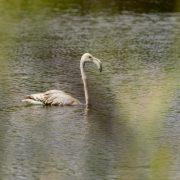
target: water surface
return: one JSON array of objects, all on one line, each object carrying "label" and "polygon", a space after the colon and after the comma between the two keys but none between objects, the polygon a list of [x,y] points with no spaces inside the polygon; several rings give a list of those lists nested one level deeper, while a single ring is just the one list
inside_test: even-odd
[{"label": "water surface", "polygon": [[[179,76],[180,18],[179,14],[175,9],[175,2],[165,8],[159,5],[147,8],[143,6],[131,5],[118,6],[117,1],[110,5],[112,9],[108,9],[108,3],[103,6],[90,6],[77,2],[66,4],[47,1],[43,2],[39,0],[32,3],[16,3],[1,1],[0,34],[0,97],[1,101],[0,108],[0,179],[75,179],[90,180],[94,179],[153,180],[180,179],[180,134],[178,90],[179,86]],[[95,66],[89,64],[85,67],[88,77],[88,81],[92,107],[87,113],[83,106],[73,107],[50,107],[32,106],[28,107],[22,106],[20,100],[27,94],[44,91],[51,89],[58,89],[66,91],[84,102],[83,86],[80,75],[79,66],[80,57],[85,52],[89,52],[103,61],[103,72],[99,73]],[[116,7],[124,7],[124,10]]]}]

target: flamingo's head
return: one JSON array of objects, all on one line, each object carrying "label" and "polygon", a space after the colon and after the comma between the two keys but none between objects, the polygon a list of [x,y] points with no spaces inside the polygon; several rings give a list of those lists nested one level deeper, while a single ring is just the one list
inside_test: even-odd
[{"label": "flamingo's head", "polygon": [[95,65],[96,63],[96,65],[101,73],[102,69],[102,62],[98,59],[93,56],[89,53],[84,53],[86,54],[83,54],[81,58],[81,62],[83,63],[83,67],[84,66],[86,62],[93,62]]}]

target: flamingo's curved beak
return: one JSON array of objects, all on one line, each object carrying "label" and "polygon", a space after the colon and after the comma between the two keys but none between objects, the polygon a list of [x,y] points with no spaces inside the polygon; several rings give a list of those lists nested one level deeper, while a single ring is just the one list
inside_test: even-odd
[{"label": "flamingo's curved beak", "polygon": [[101,73],[102,71],[102,62],[98,59],[93,57],[93,63],[95,63],[98,68]]}]

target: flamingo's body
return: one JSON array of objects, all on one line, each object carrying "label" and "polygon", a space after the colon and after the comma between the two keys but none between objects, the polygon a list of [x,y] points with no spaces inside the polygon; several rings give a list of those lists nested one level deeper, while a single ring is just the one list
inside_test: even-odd
[{"label": "flamingo's body", "polygon": [[80,101],[74,98],[70,95],[62,91],[58,90],[50,90],[43,93],[33,94],[32,94],[26,97],[23,101],[27,103],[32,104],[53,105],[58,106],[58,105],[62,106],[66,105],[69,106],[81,104]]},{"label": "flamingo's body", "polygon": [[[79,100],[64,92],[59,90],[50,90],[43,93],[33,94],[29,95],[23,100],[22,101],[27,103],[30,104],[50,105],[63,106],[72,106],[81,104]],[[89,97],[87,85],[86,76],[84,70],[84,66],[86,62],[91,62],[95,63],[98,67],[98,68],[101,72],[102,68],[101,61],[95,58],[90,54],[89,53],[85,53],[82,57],[80,63],[80,68],[83,82],[84,86],[85,98],[86,104],[88,107],[89,101]]]}]

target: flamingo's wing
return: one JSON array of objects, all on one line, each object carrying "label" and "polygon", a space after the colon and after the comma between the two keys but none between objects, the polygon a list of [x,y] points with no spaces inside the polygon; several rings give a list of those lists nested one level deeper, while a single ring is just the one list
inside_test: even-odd
[{"label": "flamingo's wing", "polygon": [[30,104],[36,104],[53,105],[61,105],[59,106],[68,105],[76,105],[81,103],[76,99],[64,92],[59,90],[50,90],[44,93],[32,94],[26,97],[26,98],[22,101],[27,103]]},{"label": "flamingo's wing", "polygon": [[62,91],[56,90],[51,90],[44,93],[44,104],[49,105],[61,105],[59,106],[68,105],[76,105],[81,103],[79,101],[68,94]]}]

